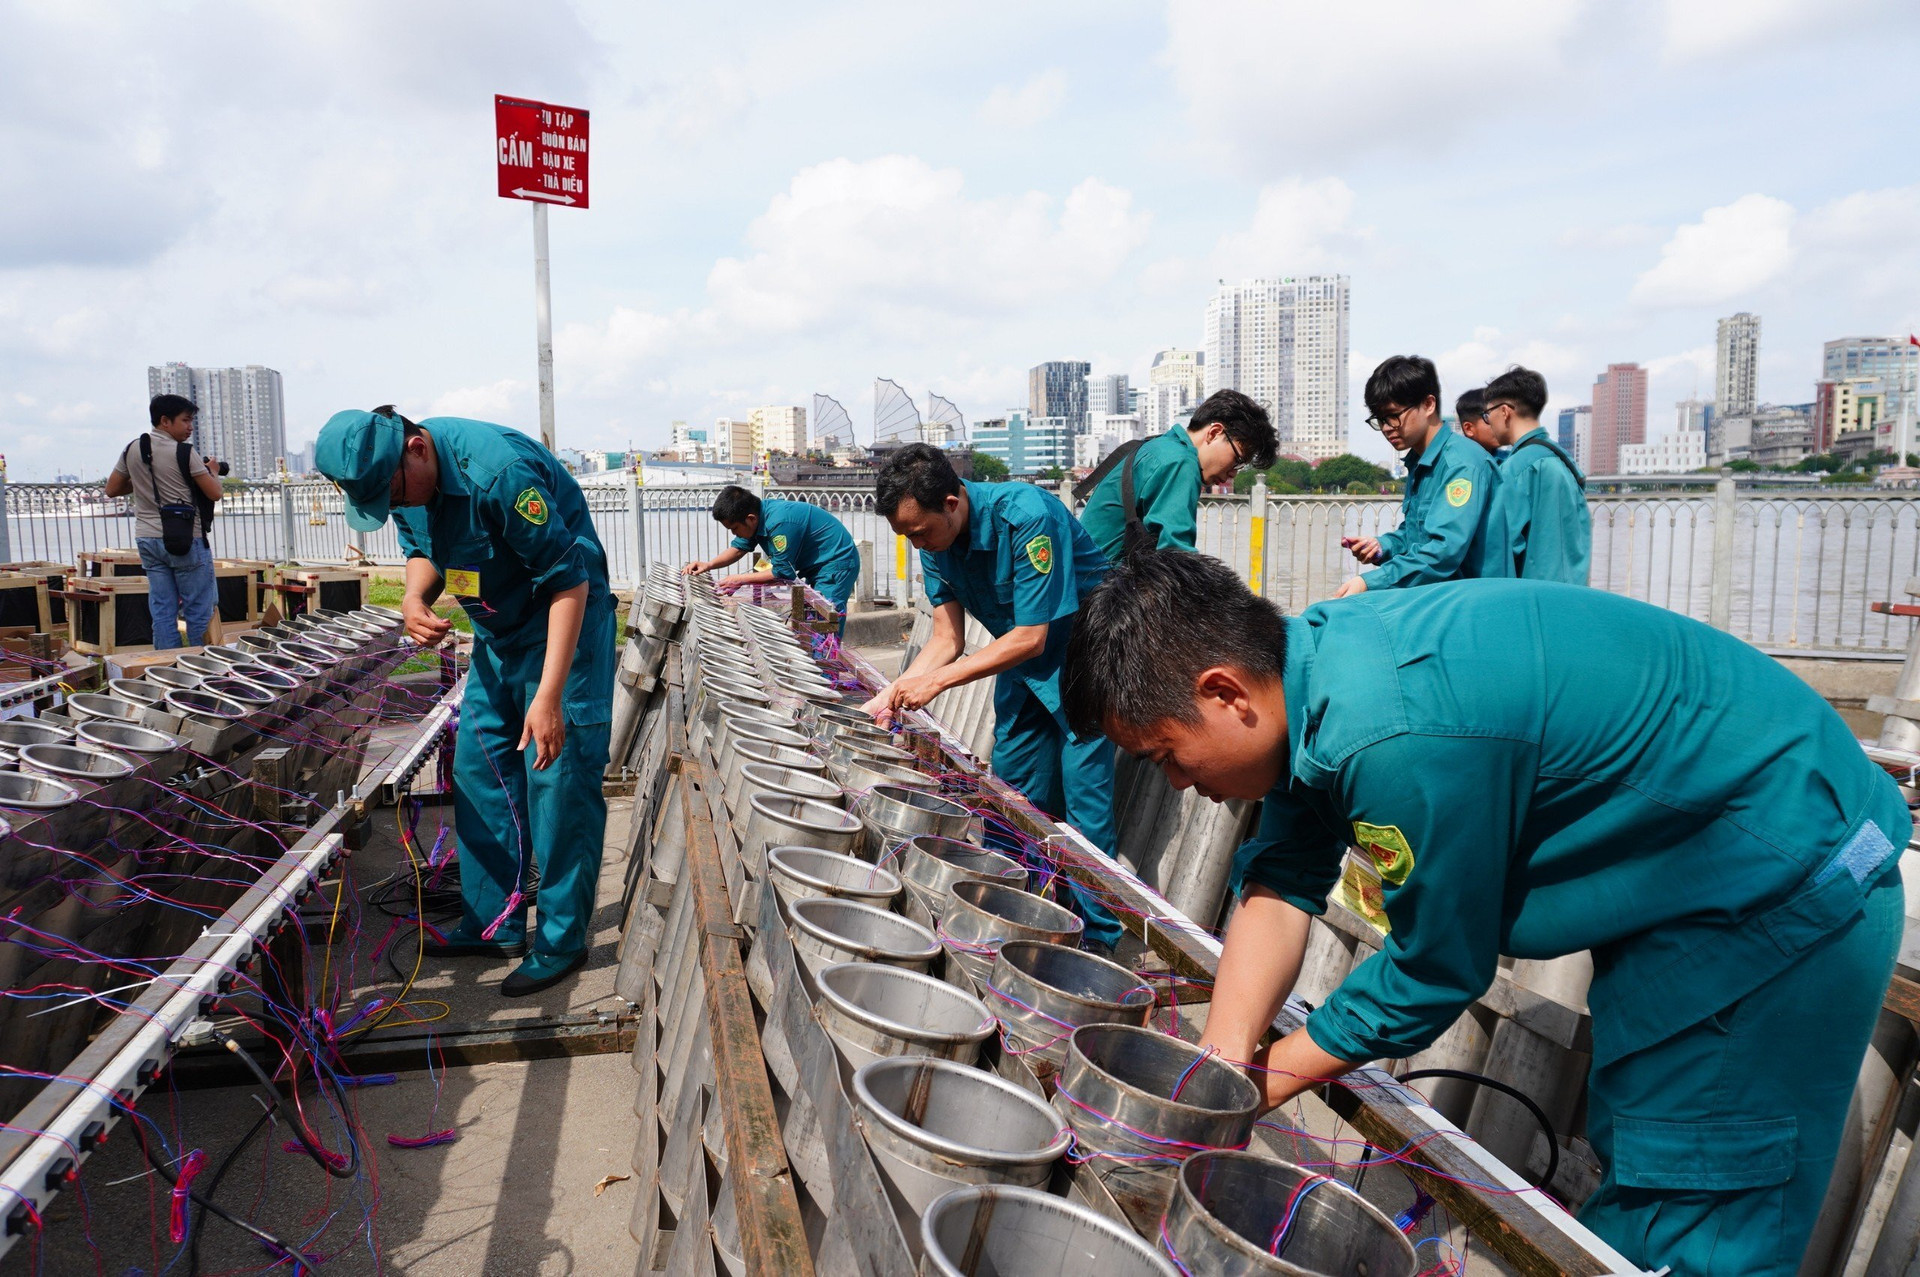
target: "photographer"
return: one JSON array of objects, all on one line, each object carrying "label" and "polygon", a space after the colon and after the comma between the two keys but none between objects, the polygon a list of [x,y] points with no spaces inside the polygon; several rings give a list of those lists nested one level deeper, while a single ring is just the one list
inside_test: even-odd
[{"label": "photographer", "polygon": [[197,408],[189,399],[165,393],[150,400],[151,432],[131,442],[123,451],[105,486],[107,496],[132,495],[136,514],[136,541],[148,580],[154,645],[158,650],[181,647],[177,623],[184,618],[188,646],[204,644],[216,602],[214,567],[208,537],[214,503],[223,497],[218,474],[227,473],[227,465],[200,456],[190,443]]}]

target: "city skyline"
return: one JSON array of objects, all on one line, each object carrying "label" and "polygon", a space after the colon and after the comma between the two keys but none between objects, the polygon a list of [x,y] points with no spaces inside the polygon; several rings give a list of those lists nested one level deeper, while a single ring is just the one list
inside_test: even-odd
[{"label": "city skyline", "polygon": [[[706,423],[824,394],[858,408],[876,371],[984,420],[1022,403],[1033,363],[1067,355],[1144,387],[1154,351],[1202,347],[1204,307],[1219,281],[1336,273],[1352,281],[1347,446],[1384,456],[1357,420],[1365,373],[1393,352],[1434,357],[1449,395],[1520,361],[1549,378],[1553,412],[1579,400],[1608,363],[1639,362],[1656,405],[1714,392],[1716,320],[1745,310],[1766,317],[1755,377],[1757,402],[1806,402],[1827,340],[1920,331],[1920,161],[1856,128],[1858,107],[1826,88],[1856,67],[1920,53],[1920,11],[1878,0],[1716,7],[1705,0],[1541,0],[1522,19],[1479,0],[1445,11],[1409,3],[981,6],[965,15],[854,5],[750,9],[723,31],[699,11],[644,16],[609,2],[556,5],[533,33],[514,6],[479,0],[459,16],[353,4],[249,19],[191,0],[174,12],[131,11],[108,25],[56,6],[23,11],[10,37],[20,63],[2,120],[34,196],[0,212],[0,344],[9,374],[0,427],[16,478],[46,477],[110,452],[140,425],[139,370],[169,356],[218,367],[256,361],[286,372],[288,445],[303,447],[332,410],[394,401],[416,418],[446,412],[536,427],[528,210],[493,195],[490,108],[497,91],[575,104],[594,111],[594,208],[552,214],[552,269],[560,445],[664,448],[672,420]],[[1447,60],[1497,59],[1505,91],[1470,93],[1421,79],[1381,86],[1370,78],[1381,29]],[[182,22],[231,76],[178,80],[165,51]],[[1875,111],[1896,119],[1920,91],[1896,77],[1877,84]],[[362,66],[352,86],[318,73],[318,64]],[[65,102],[72,82],[101,89]]]}]

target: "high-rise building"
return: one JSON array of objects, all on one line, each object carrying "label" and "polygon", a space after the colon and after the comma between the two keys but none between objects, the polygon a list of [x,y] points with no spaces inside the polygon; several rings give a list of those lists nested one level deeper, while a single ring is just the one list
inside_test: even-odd
[{"label": "high-rise building", "polygon": [[1236,389],[1264,405],[1272,415],[1282,453],[1316,461],[1347,451],[1349,282],[1344,274],[1252,280],[1235,286],[1222,283],[1206,309],[1204,352],[1205,390]]},{"label": "high-rise building", "polygon": [[1597,379],[1593,388],[1591,408],[1592,432],[1590,472],[1604,475],[1618,473],[1621,445],[1644,443],[1648,400],[1647,371],[1636,363],[1612,364]]},{"label": "high-rise building", "polygon": [[1757,403],[1757,365],[1761,324],[1760,316],[1745,311],[1719,320],[1717,326],[1715,403],[1720,414],[1730,416],[1752,415]]},{"label": "high-rise building", "polygon": [[1920,426],[1915,423],[1920,414],[1920,346],[1911,338],[1848,337],[1824,343],[1822,380],[1833,381],[1868,379],[1878,383],[1878,432],[1872,441],[1850,440],[1853,451],[1865,446],[1868,451],[1891,450],[1906,453],[1920,446]]},{"label": "high-rise building", "polygon": [[1715,413],[1715,401],[1691,397],[1676,403],[1676,431],[1696,433],[1705,436]]},{"label": "high-rise building", "polygon": [[1029,400],[1026,418],[1031,419],[1057,417],[1067,420],[1073,434],[1084,433],[1088,409],[1088,377],[1091,365],[1083,361],[1049,361],[1033,367],[1029,374]]},{"label": "high-rise building", "polygon": [[1561,448],[1574,458],[1576,466],[1584,473],[1588,471],[1591,441],[1592,409],[1587,404],[1561,409],[1557,421],[1556,440]]},{"label": "high-rise building", "polygon": [[796,405],[779,405],[757,408],[750,415],[755,456],[775,451],[797,456],[805,451],[808,443],[806,408]]},{"label": "high-rise building", "polygon": [[715,420],[713,445],[724,454],[719,458],[723,462],[738,465],[752,465],[759,455],[755,449],[752,419],[730,419],[722,417]]},{"label": "high-rise building", "polygon": [[1133,389],[1133,414],[1139,418],[1146,438],[1156,436],[1189,418],[1203,398],[1205,358],[1202,351],[1167,349],[1155,353],[1145,390]]},{"label": "high-rise building", "polygon": [[232,478],[265,479],[276,473],[286,450],[283,384],[280,372],[254,364],[241,368],[198,368],[175,362],[148,368],[149,396],[168,393],[185,395],[197,406],[192,443],[202,454],[229,464]]},{"label": "high-rise building", "polygon": [[728,461],[731,443],[730,436],[723,436],[707,428],[692,428],[686,421],[672,421],[669,449],[682,461],[694,463],[716,463]]},{"label": "high-rise building", "polygon": [[1075,435],[1067,418],[1059,416],[1037,417],[1016,409],[1008,412],[1005,417],[976,422],[973,431],[973,446],[975,451],[996,457],[1006,464],[1011,474],[1028,475],[1052,468],[1068,469],[1075,464]]},{"label": "high-rise building", "polygon": [[1131,411],[1132,397],[1127,373],[1089,376],[1087,380],[1087,413],[1090,430],[1092,421],[1103,415],[1126,415]]}]

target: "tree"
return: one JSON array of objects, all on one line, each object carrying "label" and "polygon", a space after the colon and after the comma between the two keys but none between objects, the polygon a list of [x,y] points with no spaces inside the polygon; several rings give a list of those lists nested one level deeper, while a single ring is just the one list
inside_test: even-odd
[{"label": "tree", "polygon": [[1005,462],[996,456],[976,451],[972,454],[973,476],[977,481],[1003,481],[1009,477],[1009,469]]},{"label": "tree", "polygon": [[1814,473],[1819,472],[1836,473],[1845,468],[1838,457],[1830,453],[1810,455],[1799,462],[1793,469],[1802,473]]},{"label": "tree", "polygon": [[1823,485],[1864,485],[1872,482],[1872,476],[1864,472],[1855,470],[1850,470],[1844,472],[1826,475],[1821,481]]},{"label": "tree", "polygon": [[1353,483],[1364,484],[1369,492],[1377,491],[1388,478],[1387,470],[1352,454],[1341,454],[1323,461],[1313,469],[1311,483],[1314,488],[1324,491],[1346,490]]},{"label": "tree", "polygon": [[1038,478],[1051,482],[1057,482],[1066,477],[1065,472],[1060,466],[1049,466],[1038,473]]},{"label": "tree", "polygon": [[1348,483],[1345,489],[1348,495],[1362,496],[1376,494],[1377,488],[1372,485],[1356,480]]},{"label": "tree", "polygon": [[1728,462],[1726,469],[1738,473],[1758,472],[1761,468],[1759,464],[1747,458],[1738,458]]}]

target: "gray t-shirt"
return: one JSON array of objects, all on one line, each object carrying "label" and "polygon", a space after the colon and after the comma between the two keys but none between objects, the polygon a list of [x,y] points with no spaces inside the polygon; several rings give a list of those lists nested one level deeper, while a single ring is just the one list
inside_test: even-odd
[{"label": "gray t-shirt", "polygon": [[[197,492],[182,476],[177,459],[177,441],[155,429],[146,437],[151,440],[152,472],[141,457],[138,438],[124,449],[112,473],[128,477],[136,513],[136,538],[159,538],[165,534],[159,512],[161,506],[179,504],[194,505]],[[197,449],[189,448],[188,471],[195,478],[209,473]],[[196,506],[195,536],[205,535]]]}]

